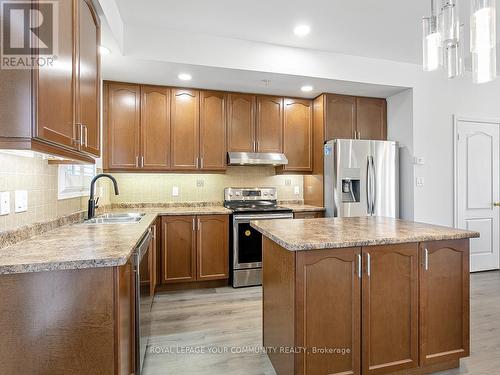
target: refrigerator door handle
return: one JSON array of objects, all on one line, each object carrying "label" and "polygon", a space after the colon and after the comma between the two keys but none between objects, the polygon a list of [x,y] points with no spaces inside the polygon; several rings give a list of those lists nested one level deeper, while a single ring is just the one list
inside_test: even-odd
[{"label": "refrigerator door handle", "polygon": [[372,182],[371,180],[372,192],[371,203],[372,209],[371,214],[374,215],[375,213],[376,193],[376,177],[375,166],[373,156],[370,156],[371,162],[371,176]]},{"label": "refrigerator door handle", "polygon": [[372,211],[371,200],[372,195],[371,192],[372,188],[371,183],[372,182],[371,175],[371,156],[368,156],[367,161],[367,172],[366,185],[367,205],[367,211],[368,215],[371,215]]}]

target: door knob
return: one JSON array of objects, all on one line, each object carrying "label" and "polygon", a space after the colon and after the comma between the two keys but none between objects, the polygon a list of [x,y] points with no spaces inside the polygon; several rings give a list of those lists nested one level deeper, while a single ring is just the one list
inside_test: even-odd
[{"label": "door knob", "polygon": [[494,202],[493,205],[497,207],[500,207],[500,202]]}]

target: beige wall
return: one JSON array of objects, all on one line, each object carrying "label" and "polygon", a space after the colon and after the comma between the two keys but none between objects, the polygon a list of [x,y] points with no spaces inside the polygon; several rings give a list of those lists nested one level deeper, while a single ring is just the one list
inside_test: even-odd
[{"label": "beige wall", "polygon": [[[290,200],[303,199],[303,175],[276,175],[273,167],[229,167],[226,174],[171,174],[117,173],[113,174],[117,179],[121,195],[115,196],[109,189],[109,184],[106,189],[111,203],[133,203],[142,202],[149,203],[184,202],[223,201],[223,191],[225,187],[277,187],[279,200]],[[172,186],[179,186],[179,197],[172,197]],[[294,195],[294,186],[299,186],[300,191],[299,195]],[[203,187],[197,186],[197,181],[203,181]]]},{"label": "beige wall", "polygon": [[[22,226],[49,220],[80,211],[85,208],[88,197],[57,200],[57,165],[49,165],[47,160],[44,160],[41,156],[28,153],[24,156],[13,155],[1,152],[0,155],[0,192],[8,191],[10,195],[11,212],[7,215],[0,216],[0,231],[15,229]],[[14,213],[14,194],[15,190],[28,190],[28,211],[20,213]]]}]

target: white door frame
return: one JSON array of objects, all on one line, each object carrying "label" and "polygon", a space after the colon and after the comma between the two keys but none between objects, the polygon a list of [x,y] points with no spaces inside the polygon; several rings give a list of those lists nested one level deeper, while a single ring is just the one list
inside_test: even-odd
[{"label": "white door frame", "polygon": [[500,118],[478,118],[471,116],[453,115],[453,161],[454,165],[453,170],[453,178],[454,214],[454,227],[458,229],[458,147],[457,143],[458,139],[458,122],[462,121],[471,122],[494,124],[500,125]]}]

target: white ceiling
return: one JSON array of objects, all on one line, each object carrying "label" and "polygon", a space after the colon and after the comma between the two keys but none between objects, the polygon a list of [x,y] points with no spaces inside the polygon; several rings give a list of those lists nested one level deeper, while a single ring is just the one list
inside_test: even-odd
[{"label": "white ceiling", "polygon": [[[147,1],[127,0],[118,0],[117,5],[125,25],[144,26],[225,37],[348,54],[376,58],[416,63],[420,61],[421,27],[421,18],[429,12],[430,0],[271,0],[244,1],[232,0],[151,0]],[[311,25],[311,32],[308,36],[301,38],[293,34],[294,25],[305,23]]]}]

